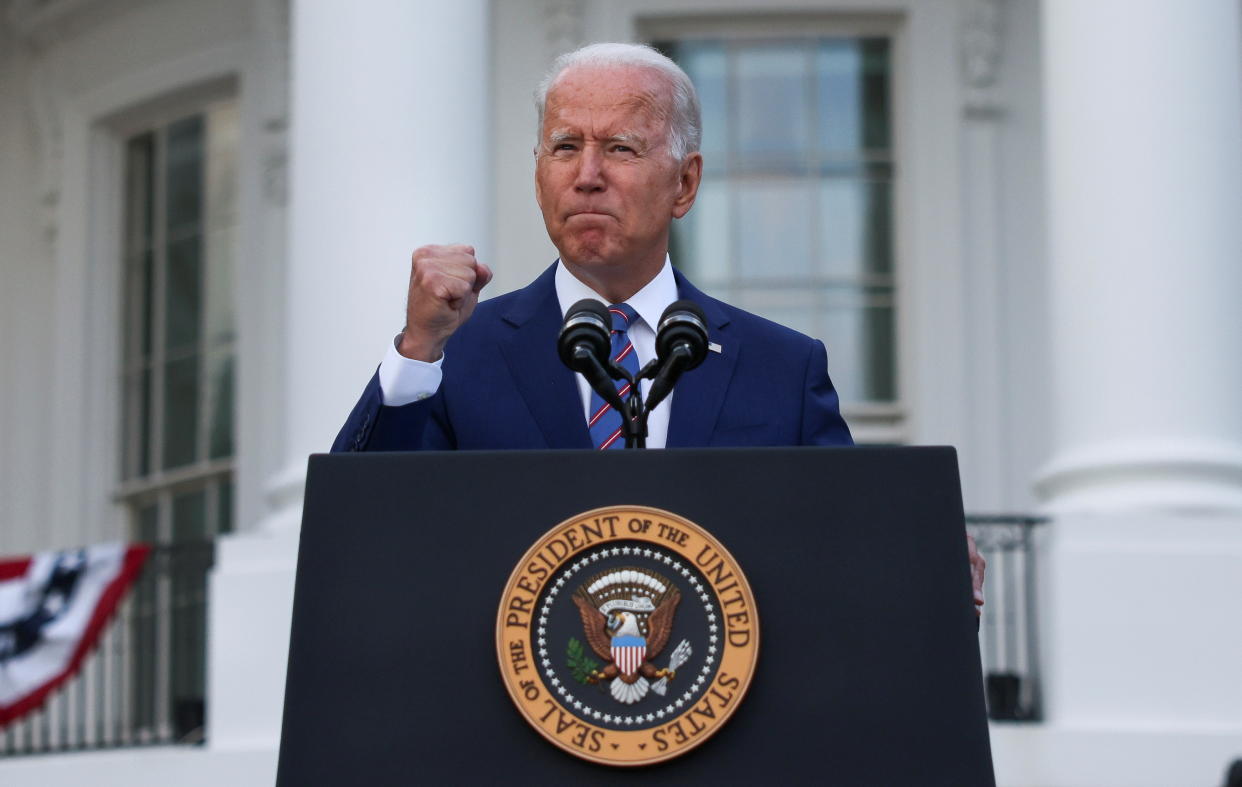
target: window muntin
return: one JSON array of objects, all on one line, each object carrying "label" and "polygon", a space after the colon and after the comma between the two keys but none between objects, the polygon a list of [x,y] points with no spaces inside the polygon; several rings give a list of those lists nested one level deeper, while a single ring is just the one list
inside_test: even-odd
[{"label": "window muntin", "polygon": [[119,497],[128,507],[134,539],[165,547],[152,557],[164,563],[139,580],[128,633],[136,660],[130,666],[129,716],[150,740],[181,740],[201,734],[205,693],[206,575],[211,563],[214,536],[232,530],[235,341],[233,295],[236,212],[237,109],[234,101],[215,102],[195,113],[168,118],[125,140],[125,186],[121,482]]},{"label": "window muntin", "polygon": [[893,201],[895,164],[891,107],[891,43],[887,37],[800,36],[754,38],[721,36],[688,38],[656,44],[684,67],[698,89],[704,117],[704,176],[695,208],[673,227],[673,262],[713,295],[824,340],[829,347],[831,371],[846,410],[895,413],[898,396]]}]

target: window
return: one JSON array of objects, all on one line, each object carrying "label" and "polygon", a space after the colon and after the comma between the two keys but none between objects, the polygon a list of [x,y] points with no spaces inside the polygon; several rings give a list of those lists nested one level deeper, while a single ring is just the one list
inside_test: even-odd
[{"label": "window", "polygon": [[701,287],[713,295],[825,341],[829,349],[830,369],[848,418],[861,439],[891,440],[898,417],[893,206],[894,158],[891,111],[891,46],[887,36],[797,36],[781,38],[691,37],[655,44],[683,66],[698,89],[703,111],[705,169],[697,203],[688,216],[674,225],[671,259]]},{"label": "window", "polygon": [[205,680],[206,574],[212,560],[212,538],[231,529],[233,487],[235,338],[232,293],[236,225],[237,112],[234,102],[218,102],[192,114],[172,118],[126,140],[124,167],[124,314],[122,388],[121,499],[131,511],[132,538],[160,546],[136,592],[131,630],[133,659],[131,700],[133,720],[155,740],[184,739],[202,730]]}]

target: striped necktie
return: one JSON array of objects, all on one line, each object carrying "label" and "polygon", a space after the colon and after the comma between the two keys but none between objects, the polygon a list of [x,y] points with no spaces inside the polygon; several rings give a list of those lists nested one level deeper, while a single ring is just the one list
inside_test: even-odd
[{"label": "striped necktie", "polygon": [[[592,391],[588,428],[594,445],[599,451],[624,447],[625,442],[622,430],[622,416],[597,393]],[[609,306],[613,325],[611,334],[612,360],[635,376],[639,369],[638,359],[632,343],[628,336],[628,328],[636,317],[634,310],[627,303]],[[618,380],[618,392],[623,400],[627,400],[630,393],[630,383]]]}]

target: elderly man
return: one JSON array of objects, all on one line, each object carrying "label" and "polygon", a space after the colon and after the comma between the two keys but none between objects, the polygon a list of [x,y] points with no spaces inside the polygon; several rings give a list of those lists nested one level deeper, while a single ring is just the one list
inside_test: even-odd
[{"label": "elderly man", "polygon": [[[828,372],[824,344],[704,295],[671,267],[668,255],[670,223],[692,209],[702,174],[700,111],[693,84],[675,63],[649,47],[599,43],[559,57],[536,94],[539,116],[535,192],[549,235],[561,258],[526,288],[479,304],[477,297],[493,276],[468,245],[426,246],[413,253],[405,326],[335,441],[333,451],[390,450],[620,447],[620,416],[603,404],[584,379],[562,366],[555,343],[565,310],[583,297],[603,300],[614,314],[614,343],[640,366],[655,356],[655,324],[665,308],[679,297],[696,301],[706,314],[713,352],[650,414],[648,447],[707,446],[851,445]],[[982,561],[971,549],[976,575],[976,603],[981,603]]]},{"label": "elderly man", "polygon": [[[672,269],[667,253],[671,221],[687,214],[694,202],[702,172],[698,100],[689,79],[672,61],[648,47],[600,43],[560,57],[537,93],[541,130],[536,151],[536,197],[560,259],[527,288],[478,304],[478,294],[492,276],[469,245],[427,246],[413,253],[405,328],[339,435],[333,450],[373,450],[618,447],[619,416],[594,401],[586,381],[560,364],[555,341],[566,308],[587,296],[615,305],[639,366],[654,357],[654,325],[670,302],[684,297],[700,303],[708,318],[713,351],[650,416],[647,446],[851,445],[827,371],[825,348],[819,342],[707,297]],[[604,430],[587,424],[615,417],[616,428]]]}]

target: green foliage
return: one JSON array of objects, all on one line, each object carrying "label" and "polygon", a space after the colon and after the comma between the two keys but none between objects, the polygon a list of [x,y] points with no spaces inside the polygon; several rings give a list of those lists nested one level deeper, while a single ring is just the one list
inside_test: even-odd
[{"label": "green foliage", "polygon": [[574,679],[583,684],[588,684],[590,675],[599,668],[599,664],[587,656],[582,644],[575,638],[571,637],[568,641],[567,648],[567,665]]}]

